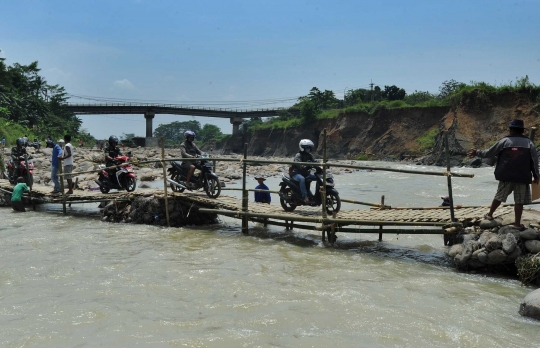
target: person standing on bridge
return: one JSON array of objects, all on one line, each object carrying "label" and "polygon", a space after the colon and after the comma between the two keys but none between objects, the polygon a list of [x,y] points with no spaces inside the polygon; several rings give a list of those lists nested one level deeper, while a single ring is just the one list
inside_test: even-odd
[{"label": "person standing on bridge", "polygon": [[58,144],[55,144],[52,152],[51,171],[51,179],[54,184],[54,188],[53,189],[52,194],[57,194],[61,192],[61,187],[60,182],[58,176],[58,171],[60,163],[59,162],[59,156],[61,156],[62,152],[62,148],[59,142]]},{"label": "person standing on bridge", "polygon": [[493,220],[493,214],[502,202],[506,202],[507,196],[514,191],[514,203],[515,219],[513,227],[517,229],[522,229],[521,220],[524,204],[532,203],[530,186],[531,182],[531,174],[534,179],[534,183],[538,184],[540,176],[538,166],[538,156],[534,143],[527,137],[523,135],[525,129],[523,120],[515,119],[509,125],[509,135],[503,138],[488,149],[483,151],[475,149],[472,149],[467,153],[468,157],[472,157],[477,156],[481,158],[488,158],[497,156],[497,163],[495,169],[495,177],[499,182],[497,192],[492,202],[490,210],[483,218]]},{"label": "person standing on bridge", "polygon": [[[196,146],[194,142],[195,136],[195,132],[189,130],[184,133],[185,141],[180,145],[181,155],[182,158],[196,158],[197,156],[202,154],[201,150]],[[187,172],[186,179],[186,185],[189,190],[193,189],[194,185],[190,181],[196,167],[200,167],[200,165],[194,162],[187,161],[183,161],[181,166],[183,171]]]},{"label": "person standing on bridge", "polygon": [[71,143],[70,144],[71,139],[71,135],[65,134],[64,139],[65,143],[63,155],[58,157],[59,160],[64,160],[64,167],[63,165],[64,172],[64,176],[67,182],[68,186],[68,190],[65,194],[73,194],[73,189],[74,187],[72,179],[72,174],[74,167],[74,162],[73,160],[74,156],[73,147]]}]

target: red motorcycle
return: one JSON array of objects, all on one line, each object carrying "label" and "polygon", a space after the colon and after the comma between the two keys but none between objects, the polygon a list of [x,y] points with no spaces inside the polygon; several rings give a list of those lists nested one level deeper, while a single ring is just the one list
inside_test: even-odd
[{"label": "red motorcycle", "polygon": [[111,173],[115,169],[107,170],[105,165],[99,165],[99,168],[103,170],[99,174],[98,180],[94,181],[99,185],[101,193],[108,193],[111,189],[124,190],[131,192],[136,189],[136,176],[131,164],[127,163],[130,158],[130,154],[115,157],[115,162],[119,164],[112,176]]},{"label": "red motorcycle", "polygon": [[[15,168],[13,164],[13,160],[11,158],[8,162],[7,172],[5,175],[9,180],[11,184],[17,184],[17,177],[23,177],[27,186],[31,187],[33,184],[33,173],[34,167],[33,162],[29,161],[32,157],[28,155],[27,161],[22,155],[19,159],[19,167],[17,172],[15,172]],[[28,172],[27,170],[26,163],[28,163]]]}]

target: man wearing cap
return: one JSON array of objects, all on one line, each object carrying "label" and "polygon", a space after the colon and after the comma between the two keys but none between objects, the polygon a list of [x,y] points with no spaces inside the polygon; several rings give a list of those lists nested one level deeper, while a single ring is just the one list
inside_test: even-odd
[{"label": "man wearing cap", "polygon": [[509,125],[509,130],[510,134],[500,140],[490,148],[484,151],[472,149],[466,154],[470,157],[478,156],[482,158],[498,156],[495,171],[495,177],[499,182],[497,192],[492,202],[490,210],[483,218],[493,220],[493,214],[502,202],[506,202],[507,196],[514,191],[514,203],[515,219],[513,227],[519,229],[525,228],[521,225],[521,220],[524,204],[532,203],[530,185],[532,180],[536,185],[539,181],[540,176],[538,168],[538,156],[535,146],[531,140],[523,135],[525,129],[523,120],[515,119]]},{"label": "man wearing cap", "polygon": [[[269,192],[259,192],[255,191],[255,202],[271,204],[271,197]],[[263,183],[266,179],[262,176],[257,176],[254,178],[258,181],[259,185],[254,188],[257,190],[269,190],[269,188]]]}]

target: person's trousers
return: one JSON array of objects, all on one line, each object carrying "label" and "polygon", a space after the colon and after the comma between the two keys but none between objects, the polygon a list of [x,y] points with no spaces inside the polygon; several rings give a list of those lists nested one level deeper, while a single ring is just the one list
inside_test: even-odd
[{"label": "person's trousers", "polygon": [[305,177],[300,174],[296,174],[293,178],[297,181],[299,182],[300,190],[301,190],[302,198],[305,198],[307,195],[307,191],[306,184],[316,179],[316,177],[313,173]]},{"label": "person's trousers", "polygon": [[51,180],[53,181],[54,185],[54,191],[60,191],[61,189],[61,187],[58,175],[58,167],[51,166]]},{"label": "person's trousers", "polygon": [[12,206],[13,210],[21,212],[26,212],[24,205],[22,202],[23,201],[11,201]]}]

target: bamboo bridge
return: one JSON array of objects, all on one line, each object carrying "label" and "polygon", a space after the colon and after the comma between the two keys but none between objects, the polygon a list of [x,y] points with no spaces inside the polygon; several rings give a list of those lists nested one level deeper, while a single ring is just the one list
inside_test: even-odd
[{"label": "bamboo bridge", "polygon": [[[326,207],[326,199],[322,198],[322,207],[298,206],[293,212],[284,212],[281,206],[248,202],[248,191],[254,191],[246,188],[246,166],[251,165],[260,165],[266,163],[295,164],[314,165],[307,163],[281,161],[253,160],[247,158],[247,143],[244,147],[243,158],[212,158],[213,161],[232,161],[241,162],[243,171],[242,180],[242,188],[232,189],[242,191],[242,199],[223,195],[216,199],[207,197],[204,193],[190,192],[170,192],[169,185],[166,174],[166,162],[175,160],[194,161],[199,159],[165,159],[163,141],[160,141],[162,159],[158,160],[132,163],[136,165],[153,162],[161,162],[163,170],[163,189],[140,189],[133,192],[121,192],[104,194],[98,191],[83,191],[77,190],[72,194],[51,195],[49,186],[34,185],[29,195],[30,202],[35,203],[63,204],[63,214],[67,214],[66,205],[97,202],[132,202],[138,197],[153,197],[163,199],[167,216],[167,223],[170,227],[168,199],[173,199],[189,205],[195,213],[222,215],[242,220],[242,233],[249,234],[248,222],[280,226],[290,228],[321,231],[323,240],[336,241],[336,232],[357,233],[378,233],[381,241],[383,233],[422,234],[439,234],[446,235],[458,233],[464,226],[473,224],[481,220],[487,207],[454,207],[452,195],[452,177],[473,177],[473,175],[450,172],[447,136],[445,135],[447,170],[442,172],[424,171],[371,166],[350,165],[326,162],[326,130],[324,130],[323,143],[323,162],[318,164],[323,169],[323,182],[326,182],[326,170],[331,167],[342,167],[354,169],[365,169],[409,173],[415,174],[445,176],[448,184],[449,207],[414,208],[394,208],[384,204],[384,195],[381,199],[381,203],[369,203],[343,199],[342,202],[371,206],[371,209],[358,209],[342,210],[329,216]],[[6,194],[11,193],[12,185],[6,180],[0,180],[0,190]],[[508,204],[500,207],[494,215],[499,216],[511,212],[513,208]],[[320,194],[326,197],[325,185],[322,185]],[[63,193],[63,180],[61,180]]]}]

